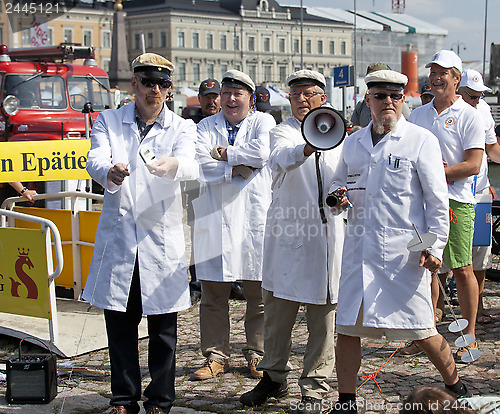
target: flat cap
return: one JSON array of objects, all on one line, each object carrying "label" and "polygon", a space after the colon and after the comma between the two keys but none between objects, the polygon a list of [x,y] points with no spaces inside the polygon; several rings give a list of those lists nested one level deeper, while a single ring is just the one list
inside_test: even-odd
[{"label": "flat cap", "polygon": [[238,88],[247,88],[251,93],[255,92],[255,85],[251,78],[246,74],[240,71],[232,69],[223,74],[223,78],[221,84]]},{"label": "flat cap", "polygon": [[255,93],[256,97],[256,106],[258,111],[264,111],[271,110],[270,98],[270,94],[268,89],[262,86],[258,86],[256,89]]},{"label": "flat cap", "polygon": [[201,82],[201,83],[199,87],[199,95],[202,96],[213,93],[216,94],[220,94],[221,89],[220,86],[219,82],[215,79],[210,78]]},{"label": "flat cap", "polygon": [[493,92],[490,88],[484,85],[482,76],[478,71],[471,69],[467,69],[462,72],[461,81],[459,87],[467,87],[478,92],[482,92],[486,91],[489,92]]},{"label": "flat cap", "polygon": [[368,88],[376,87],[379,88],[393,90],[400,90],[405,88],[403,87],[407,84],[408,80],[407,76],[398,72],[391,70],[379,70],[369,74],[365,76],[365,82]]},{"label": "flat cap", "polygon": [[453,67],[457,69],[462,73],[462,61],[460,57],[454,52],[450,50],[441,50],[433,55],[431,62],[427,63],[425,67],[428,68],[434,63],[444,68],[451,68]]},{"label": "flat cap", "polygon": [[133,60],[131,64],[133,73],[143,73],[145,77],[151,78],[166,79],[170,79],[175,67],[170,61],[163,57],[157,54],[151,53],[145,53],[140,55]]},{"label": "flat cap", "polygon": [[374,62],[367,66],[366,75],[375,71],[382,70],[391,70],[391,69],[387,64],[379,62]]},{"label": "flat cap", "polygon": [[288,76],[289,77],[285,80],[289,87],[293,86],[302,85],[314,85],[318,86],[323,89],[324,89],[326,85],[326,81],[324,76],[320,72],[304,69],[295,72]]}]

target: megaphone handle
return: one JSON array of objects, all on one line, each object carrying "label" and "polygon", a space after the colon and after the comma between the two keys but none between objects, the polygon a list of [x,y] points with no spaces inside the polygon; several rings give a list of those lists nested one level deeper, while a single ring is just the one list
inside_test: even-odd
[{"label": "megaphone handle", "polygon": [[327,222],[326,216],[324,211],[323,194],[323,186],[319,160],[320,162],[321,152],[316,150],[315,155],[315,160],[316,172],[318,188],[318,202],[320,213],[321,220],[323,224],[326,224]]}]

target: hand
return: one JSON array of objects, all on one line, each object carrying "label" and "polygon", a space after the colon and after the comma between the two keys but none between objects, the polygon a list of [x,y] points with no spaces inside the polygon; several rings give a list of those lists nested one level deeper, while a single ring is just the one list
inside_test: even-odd
[{"label": "hand", "polygon": [[22,196],[28,200],[30,202],[34,202],[33,196],[38,194],[37,193],[35,190],[32,190],[28,189],[23,192]]},{"label": "hand", "polygon": [[422,251],[421,254],[419,262],[419,267],[423,267],[429,270],[433,273],[437,272],[441,266],[441,261],[437,258],[428,252],[426,251]]},{"label": "hand", "polygon": [[[343,211],[349,207],[352,207],[352,205],[348,199],[346,195],[348,189],[344,186],[342,186],[338,188],[334,192],[338,194],[341,194],[342,196],[339,203],[331,208],[331,209],[334,214],[338,214],[339,212]],[[328,203],[328,195],[327,197],[327,205]]]},{"label": "hand", "polygon": [[[226,148],[220,145],[217,145],[212,149],[210,155],[211,153],[212,158],[219,161],[227,161],[227,152]],[[223,150],[225,154],[225,159],[224,159],[222,154]]]},{"label": "hand", "polygon": [[220,152],[220,157],[221,157],[223,161],[228,161],[227,150],[227,148],[223,148]]},{"label": "hand", "polygon": [[246,180],[248,180],[256,168],[251,167],[243,165],[239,165],[232,168],[232,176],[234,177],[239,175],[240,176]]},{"label": "hand", "polygon": [[309,156],[316,152],[316,149],[311,146],[310,145],[306,143],[306,144],[303,151],[305,156]]},{"label": "hand", "polygon": [[175,157],[162,156],[154,160],[150,163],[146,165],[150,173],[159,177],[163,177],[168,173],[170,177],[174,178],[177,171],[178,165],[178,161]]},{"label": "hand", "polygon": [[116,185],[122,185],[123,182],[125,178],[126,177],[130,175],[126,165],[122,163],[117,163],[113,167],[112,166],[108,172],[107,179],[109,180]]}]

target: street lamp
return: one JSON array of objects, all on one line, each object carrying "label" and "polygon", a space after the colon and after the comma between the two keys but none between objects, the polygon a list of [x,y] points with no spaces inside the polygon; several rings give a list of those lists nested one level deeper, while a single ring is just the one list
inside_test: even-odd
[{"label": "street lamp", "polygon": [[458,53],[456,54],[460,56],[460,49],[462,45],[464,51],[465,50],[466,50],[465,44],[461,42],[457,41],[457,42],[452,44],[451,47],[452,52],[454,49],[455,46]]},{"label": "street lamp", "polygon": [[300,35],[301,43],[300,48],[301,46],[300,54],[301,58],[300,63],[301,71],[303,68],[303,1],[301,0],[300,3]]},{"label": "street lamp", "polygon": [[487,28],[487,16],[488,4],[488,0],[485,0],[485,14],[484,31],[484,35],[483,54],[483,61],[482,72],[484,78],[485,76],[485,72],[486,56]]}]

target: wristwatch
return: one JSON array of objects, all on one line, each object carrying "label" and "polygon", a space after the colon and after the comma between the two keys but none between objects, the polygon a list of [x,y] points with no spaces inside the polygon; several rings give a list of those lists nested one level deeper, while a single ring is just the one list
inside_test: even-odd
[{"label": "wristwatch", "polygon": [[25,194],[23,193],[29,189],[27,187],[23,187],[23,188],[20,192],[19,194],[21,195]]}]

